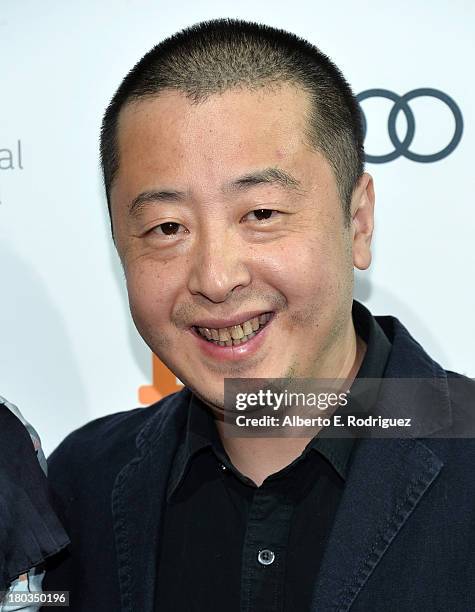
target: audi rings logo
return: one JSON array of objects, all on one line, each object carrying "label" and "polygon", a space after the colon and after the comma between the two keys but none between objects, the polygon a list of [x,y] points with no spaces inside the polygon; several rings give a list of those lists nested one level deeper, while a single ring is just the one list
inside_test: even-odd
[{"label": "audi rings logo", "polygon": [[[429,163],[440,160],[451,154],[460,142],[463,131],[463,118],[460,109],[454,100],[445,93],[439,90],[430,88],[420,88],[411,91],[401,96],[389,90],[383,89],[371,89],[364,91],[357,95],[358,102],[360,103],[367,99],[376,97],[388,99],[394,103],[388,118],[388,134],[394,148],[392,152],[382,155],[376,155],[366,154],[366,160],[371,163],[383,163],[391,161],[401,156],[416,162]],[[421,154],[410,150],[415,134],[416,126],[415,116],[409,104],[410,101],[419,97],[432,97],[444,103],[453,115],[455,122],[455,129],[451,140],[443,149],[429,154]],[[400,139],[396,130],[397,119],[400,112],[404,114],[407,126],[404,138]],[[367,121],[363,110],[362,113],[364,134],[366,137]]]}]

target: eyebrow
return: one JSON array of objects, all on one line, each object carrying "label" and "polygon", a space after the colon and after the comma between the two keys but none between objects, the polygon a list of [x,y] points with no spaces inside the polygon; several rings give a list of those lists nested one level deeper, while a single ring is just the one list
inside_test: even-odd
[{"label": "eyebrow", "polygon": [[[237,178],[224,186],[223,192],[236,191],[243,191],[255,186],[264,185],[276,185],[288,190],[293,190],[298,191],[301,187],[301,183],[293,176],[289,173],[281,169],[274,167],[270,167],[265,169],[250,173]],[[161,202],[179,202],[184,200],[187,196],[186,191],[166,190],[151,190],[143,192],[136,196],[131,202],[129,206],[129,215],[134,216],[138,215],[146,205]]]},{"label": "eyebrow", "polygon": [[294,176],[287,172],[276,167],[270,167],[265,169],[247,174],[234,180],[227,185],[227,190],[242,190],[251,187],[263,184],[269,184],[281,186],[286,189],[297,190],[301,187],[301,183]]},{"label": "eyebrow", "polygon": [[148,204],[156,203],[161,201],[164,202],[178,202],[184,200],[187,193],[173,190],[151,190],[140,193],[132,200],[129,206],[129,215],[133,216],[137,216],[144,207]]}]

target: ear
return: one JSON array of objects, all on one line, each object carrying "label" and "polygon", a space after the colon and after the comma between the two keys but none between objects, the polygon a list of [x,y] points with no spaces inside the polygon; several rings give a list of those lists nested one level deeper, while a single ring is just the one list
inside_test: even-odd
[{"label": "ear", "polygon": [[371,252],[370,248],[374,224],[374,206],[375,198],[373,180],[369,173],[364,173],[360,178],[353,192],[351,204],[351,221],[353,262],[354,266],[361,270],[365,270],[370,266],[371,260]]}]

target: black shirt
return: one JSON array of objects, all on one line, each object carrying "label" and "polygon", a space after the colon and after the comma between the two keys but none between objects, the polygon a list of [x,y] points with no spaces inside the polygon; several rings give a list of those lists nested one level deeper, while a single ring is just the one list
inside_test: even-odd
[{"label": "black shirt", "polygon": [[[167,505],[161,531],[156,597],[157,611],[162,612],[304,612],[309,609],[313,590],[327,538],[347,478],[355,438],[327,438],[317,435],[312,439],[298,458],[281,470],[271,475],[258,487],[233,466],[222,444],[211,411],[193,395],[185,433],[174,460],[168,487]],[[358,303],[353,302],[353,318],[356,332],[368,345],[357,378],[382,378],[391,347],[389,340],[368,310]]]}]

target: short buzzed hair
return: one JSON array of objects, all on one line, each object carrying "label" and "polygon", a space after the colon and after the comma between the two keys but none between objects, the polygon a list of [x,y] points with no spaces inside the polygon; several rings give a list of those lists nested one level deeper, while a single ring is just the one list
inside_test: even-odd
[{"label": "short buzzed hair", "polygon": [[129,103],[155,96],[165,90],[177,90],[184,93],[193,103],[202,102],[210,96],[235,88],[255,89],[290,84],[299,87],[309,95],[311,108],[306,136],[310,144],[325,156],[334,172],[346,220],[350,221],[350,206],[353,189],[364,170],[363,127],[360,107],[349,85],[336,65],[314,45],[291,33],[256,23],[232,19],[220,19],[198,23],[177,33],[158,44],[142,57],[125,77],[114,95],[103,117],[100,147],[102,168],[109,211],[111,186],[120,165],[118,147],[117,128],[119,113]]}]

